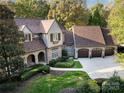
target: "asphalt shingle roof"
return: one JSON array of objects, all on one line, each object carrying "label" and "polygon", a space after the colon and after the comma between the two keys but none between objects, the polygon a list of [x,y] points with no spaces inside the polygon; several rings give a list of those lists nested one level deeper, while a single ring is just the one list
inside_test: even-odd
[{"label": "asphalt shingle roof", "polygon": [[73,29],[75,36],[75,40],[77,48],[78,47],[101,47],[106,45],[105,42],[101,29],[99,26],[74,26]]},{"label": "asphalt shingle roof", "polygon": [[46,47],[42,39],[38,38],[34,38],[32,41],[28,42],[24,42],[24,48],[26,53],[40,50],[44,50]]}]

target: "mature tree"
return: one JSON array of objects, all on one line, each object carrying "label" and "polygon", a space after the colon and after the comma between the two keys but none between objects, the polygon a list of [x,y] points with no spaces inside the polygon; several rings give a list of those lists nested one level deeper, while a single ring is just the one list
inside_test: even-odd
[{"label": "mature tree", "polygon": [[23,59],[19,56],[22,55],[24,53],[22,48],[23,46],[23,35],[21,31],[18,31],[18,29],[15,23],[14,18],[14,14],[9,8],[4,5],[0,5],[0,68],[6,71],[6,73],[5,73],[7,78],[10,79],[13,75],[17,75],[20,70],[22,69],[23,65]]},{"label": "mature tree", "polygon": [[96,4],[90,11],[89,25],[94,25],[104,27],[108,26],[107,25],[107,21],[108,11],[104,9],[104,8],[103,4]]},{"label": "mature tree", "polygon": [[11,5],[11,8],[15,10],[16,16],[16,17],[29,18],[38,18],[45,19],[47,16],[49,9],[49,5],[47,5],[47,3],[45,1],[41,0],[16,0],[16,2],[15,3]]},{"label": "mature tree", "polygon": [[[118,44],[124,44],[124,1],[122,0],[115,0],[115,4],[109,16],[108,21],[109,27],[111,28],[112,32],[111,33],[116,39]],[[123,54],[118,54],[119,59],[118,60],[118,61],[123,62],[124,62],[124,54],[122,53]]]},{"label": "mature tree", "polygon": [[48,20],[49,19],[55,18],[59,23],[63,25],[67,28],[69,29],[70,28],[74,25],[87,25],[89,16],[88,15],[88,11],[84,6],[83,8],[82,1],[80,0],[76,1],[78,0],[58,0],[54,1],[52,4],[51,2],[50,9],[48,16]]},{"label": "mature tree", "polygon": [[108,22],[110,27],[112,30],[112,35],[116,37],[118,43],[120,44],[124,43],[124,1],[122,0],[116,0],[115,5],[110,14]]}]

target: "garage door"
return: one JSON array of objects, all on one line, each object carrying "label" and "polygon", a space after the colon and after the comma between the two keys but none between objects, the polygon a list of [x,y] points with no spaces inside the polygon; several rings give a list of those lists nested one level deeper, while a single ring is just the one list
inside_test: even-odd
[{"label": "garage door", "polygon": [[101,57],[102,53],[102,49],[93,49],[92,52],[92,57]]},{"label": "garage door", "polygon": [[105,56],[109,56],[114,55],[114,48],[106,48],[105,51]]},{"label": "garage door", "polygon": [[78,52],[78,58],[83,58],[88,57],[89,51],[88,49],[80,49]]}]

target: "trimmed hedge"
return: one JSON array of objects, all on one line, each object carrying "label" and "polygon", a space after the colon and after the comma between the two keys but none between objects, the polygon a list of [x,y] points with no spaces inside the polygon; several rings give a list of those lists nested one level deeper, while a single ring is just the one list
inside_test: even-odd
[{"label": "trimmed hedge", "polygon": [[[61,58],[54,60],[50,61],[49,66],[54,67],[67,68],[82,68],[82,66],[79,61],[75,61],[72,59],[66,59],[66,60],[62,58]],[[65,60],[65,61],[64,62],[64,60]]]},{"label": "trimmed hedge", "polygon": [[25,69],[22,73],[21,76],[21,80],[26,80],[33,76],[34,75],[38,73],[42,73],[40,72],[45,73],[49,73],[50,69],[49,66],[45,65],[37,64],[39,65],[35,65]]},{"label": "trimmed hedge", "polygon": [[75,61],[70,61],[66,62],[59,62],[55,64],[55,67],[67,68],[71,68],[75,65]]}]

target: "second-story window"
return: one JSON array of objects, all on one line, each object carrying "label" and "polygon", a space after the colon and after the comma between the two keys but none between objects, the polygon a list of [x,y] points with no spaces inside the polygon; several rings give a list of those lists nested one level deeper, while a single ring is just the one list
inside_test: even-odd
[{"label": "second-story window", "polygon": [[61,40],[61,34],[59,33],[53,33],[55,34],[50,34],[50,41],[53,42]]},{"label": "second-story window", "polygon": [[58,40],[61,40],[61,35],[62,34],[58,33]]},{"label": "second-story window", "polygon": [[31,34],[26,34],[24,35],[25,41],[31,41]]}]

